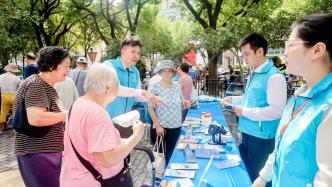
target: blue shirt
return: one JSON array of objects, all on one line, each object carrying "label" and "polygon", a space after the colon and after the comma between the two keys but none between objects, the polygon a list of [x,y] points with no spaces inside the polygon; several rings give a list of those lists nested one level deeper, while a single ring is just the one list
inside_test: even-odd
[{"label": "blue shirt", "polygon": [[38,66],[37,64],[30,64],[26,65],[23,69],[23,78],[25,79],[34,74],[38,74],[39,73]]},{"label": "blue shirt", "polygon": [[78,91],[79,95],[79,96],[83,96],[85,94],[84,87],[84,83],[87,73],[87,71],[79,68],[80,67],[76,67],[76,68],[70,71],[68,75],[68,77],[70,77],[74,82]]}]

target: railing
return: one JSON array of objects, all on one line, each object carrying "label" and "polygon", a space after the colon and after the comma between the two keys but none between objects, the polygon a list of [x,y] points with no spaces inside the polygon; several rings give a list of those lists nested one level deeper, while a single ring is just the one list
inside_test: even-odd
[{"label": "railing", "polygon": [[202,95],[202,94],[211,96],[220,97],[222,98],[224,95],[226,90],[222,88],[219,84],[219,81],[216,79],[211,80],[211,79],[209,80],[194,80],[194,86],[196,90],[197,88],[198,95]]}]

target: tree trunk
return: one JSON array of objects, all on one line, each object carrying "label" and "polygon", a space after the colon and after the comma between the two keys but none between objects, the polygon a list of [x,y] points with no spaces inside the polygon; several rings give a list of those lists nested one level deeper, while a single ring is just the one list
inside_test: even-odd
[{"label": "tree trunk", "polygon": [[7,65],[10,58],[10,54],[9,54],[7,49],[2,49],[1,52],[0,56],[0,60],[2,65],[2,69],[3,68]]},{"label": "tree trunk", "polygon": [[212,80],[216,80],[217,78],[217,67],[218,55],[219,57],[220,53],[213,53],[209,51],[207,51],[209,61],[208,64],[208,78],[206,79]]}]

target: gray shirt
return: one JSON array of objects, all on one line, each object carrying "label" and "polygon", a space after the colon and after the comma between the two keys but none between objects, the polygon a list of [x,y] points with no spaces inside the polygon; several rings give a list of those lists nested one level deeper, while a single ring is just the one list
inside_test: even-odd
[{"label": "gray shirt", "polygon": [[62,103],[62,104],[66,110],[70,110],[69,109],[72,104],[79,96],[77,89],[74,84],[73,80],[68,77],[66,77],[65,81],[60,82],[55,84],[55,86],[54,86],[58,94],[59,98]]},{"label": "gray shirt", "polygon": [[2,93],[11,93],[15,94],[18,88],[22,81],[19,77],[9,72],[5,73],[0,75],[0,89]]},{"label": "gray shirt", "polygon": [[78,91],[79,95],[79,96],[83,96],[85,94],[84,87],[84,83],[87,73],[87,71],[82,69],[78,67],[76,67],[76,68],[70,71],[68,75],[74,82]]}]

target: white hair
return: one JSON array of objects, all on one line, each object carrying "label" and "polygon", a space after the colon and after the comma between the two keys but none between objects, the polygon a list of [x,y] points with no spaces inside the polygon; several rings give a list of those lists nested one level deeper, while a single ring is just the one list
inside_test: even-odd
[{"label": "white hair", "polygon": [[106,87],[108,87],[112,90],[116,89],[116,88],[119,84],[118,77],[116,72],[113,67],[107,65],[96,63],[91,66],[88,71],[84,84],[84,88],[85,92],[102,92],[104,91]]}]

